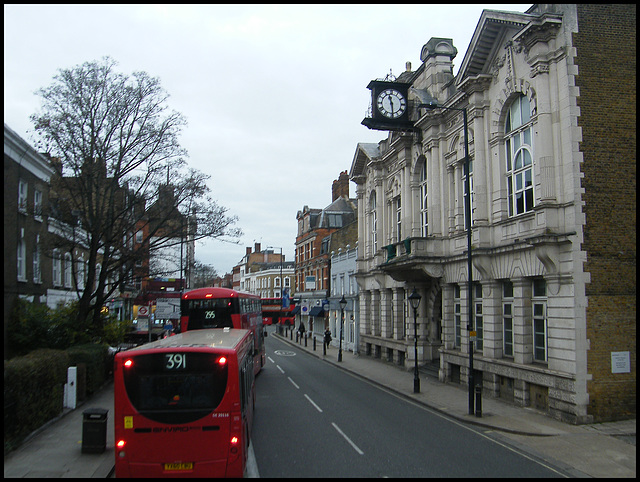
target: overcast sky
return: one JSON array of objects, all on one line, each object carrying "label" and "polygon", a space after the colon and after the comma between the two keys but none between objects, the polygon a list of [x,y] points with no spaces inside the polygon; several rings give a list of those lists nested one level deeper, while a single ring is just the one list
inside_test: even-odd
[{"label": "overcast sky", "polygon": [[[188,123],[179,141],[189,153],[188,165],[211,176],[208,184],[215,200],[239,218],[237,225],[245,232],[238,245],[212,240],[196,243],[196,260],[213,265],[220,275],[231,271],[254,242],[283,249],[287,261],[293,261],[297,226],[295,214],[305,206],[322,209],[331,203],[331,184],[343,170],[349,171],[358,142],[377,142],[386,137],[386,132],[370,130],[361,124],[371,101],[368,82],[391,73],[398,77],[410,61],[414,71],[420,66],[420,51],[431,37],[451,38],[459,53],[453,62],[456,74],[483,9],[524,12],[532,4],[439,5],[81,5],[4,5],[4,122],[33,146],[29,116],[39,109],[40,99],[33,92],[50,84],[60,68],[69,68],[110,55],[118,64],[116,70],[127,75],[140,69],[159,79],[170,96],[168,106],[186,116]],[[350,196],[355,198],[355,184],[350,183]]]}]

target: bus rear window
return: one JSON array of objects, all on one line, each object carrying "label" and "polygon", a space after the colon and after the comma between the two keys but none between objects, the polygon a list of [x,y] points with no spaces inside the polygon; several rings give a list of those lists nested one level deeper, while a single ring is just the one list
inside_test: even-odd
[{"label": "bus rear window", "polygon": [[233,324],[231,316],[234,313],[235,299],[203,299],[187,300],[182,302],[182,314],[189,317],[188,330],[198,329],[219,328],[229,327],[233,329]]},{"label": "bus rear window", "polygon": [[206,416],[216,409],[222,400],[226,389],[228,376],[228,363],[222,355],[195,352],[169,353],[164,352],[133,357],[130,366],[124,366],[124,381],[127,394],[134,408],[142,415],[157,422],[176,424],[192,422]]}]

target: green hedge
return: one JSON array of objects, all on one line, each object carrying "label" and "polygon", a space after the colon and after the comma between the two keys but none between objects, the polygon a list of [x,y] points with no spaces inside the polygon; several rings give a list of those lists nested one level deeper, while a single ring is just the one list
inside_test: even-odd
[{"label": "green hedge", "polygon": [[14,445],[30,433],[61,413],[63,406],[63,395],[69,363],[69,356],[64,350],[40,349],[21,357],[5,361],[4,366],[4,395],[5,411],[4,415],[5,427],[4,432],[5,450]]},{"label": "green hedge", "polygon": [[87,344],[73,347],[66,350],[42,349],[36,350],[24,356],[14,358],[4,362],[4,448],[5,454],[16,446],[30,433],[61,413],[63,409],[64,386],[67,379],[67,367],[83,364],[86,366],[86,385],[88,395],[94,394],[108,379],[112,364],[107,345]]},{"label": "green hedge", "polygon": [[109,354],[107,345],[99,344],[85,344],[66,349],[70,359],[70,366],[76,366],[83,362],[86,366],[86,383],[87,395],[92,395],[105,383],[111,370],[112,359]]}]

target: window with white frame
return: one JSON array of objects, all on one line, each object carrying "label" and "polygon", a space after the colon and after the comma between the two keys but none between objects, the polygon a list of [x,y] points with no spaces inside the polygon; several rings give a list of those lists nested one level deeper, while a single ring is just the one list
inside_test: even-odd
[{"label": "window with white frame", "polygon": [[513,340],[513,306],[514,302],[513,289],[513,283],[509,280],[502,281],[502,307],[503,329],[503,357],[514,357]]},{"label": "window with white frame", "polygon": [[421,227],[421,236],[425,238],[428,234],[428,218],[427,185],[427,163],[425,158],[422,164],[421,172],[420,177],[420,205]]},{"label": "window with white frame", "polygon": [[460,285],[454,285],[454,345],[457,349],[461,347],[461,294]]},{"label": "window with white frame", "polygon": [[[474,186],[473,179],[473,162],[470,158],[468,165],[469,173],[469,191],[471,195],[470,214],[471,212],[471,223],[473,219]],[[463,193],[464,201],[464,217],[465,229],[469,229],[469,221],[467,218],[466,204],[467,200],[466,179],[467,174],[466,169],[467,167],[465,163],[464,168],[463,176],[464,194]]]},{"label": "window with white frame", "polygon": [[535,362],[547,363],[547,310],[546,283],[544,279],[537,278],[533,280],[533,296],[532,300],[533,322],[533,357]]},{"label": "window with white frame", "polygon": [[72,259],[71,254],[67,252],[64,257],[64,286],[67,288],[73,288],[72,281]]},{"label": "window with white frame", "polygon": [[37,221],[42,219],[42,212],[43,194],[41,190],[35,188],[34,193],[34,217]]},{"label": "window with white frame", "polygon": [[57,248],[53,250],[52,263],[52,281],[54,286],[62,286],[62,262],[60,250]]},{"label": "window with white frame", "polygon": [[17,277],[18,281],[26,281],[26,242],[24,238],[24,230],[21,230],[21,236],[18,241],[17,246]]},{"label": "window with white frame", "polygon": [[474,295],[473,299],[474,307],[475,326],[476,336],[476,341],[475,346],[476,350],[481,351],[483,350],[483,332],[484,326],[483,322],[484,320],[483,316],[482,287],[480,283],[473,283]]},{"label": "window with white frame", "polygon": [[371,230],[371,238],[373,250],[374,255],[377,250],[377,212],[376,199],[376,195],[375,191],[371,193],[370,203],[371,217],[371,222],[370,226]]},{"label": "window with white frame", "polygon": [[533,211],[534,205],[533,154],[532,134],[533,130],[531,118],[530,100],[522,94],[510,104],[505,124],[506,169],[508,198],[508,213],[510,217]]},{"label": "window with white frame", "polygon": [[77,262],[77,285],[79,289],[84,289],[85,287],[85,264],[82,256]]},{"label": "window with white frame", "polygon": [[19,180],[18,189],[18,210],[23,213],[27,213],[27,204],[28,186],[27,182],[23,180]]},{"label": "window with white frame", "polygon": [[401,241],[402,237],[402,211],[401,198],[402,197],[398,196],[395,203],[396,207],[395,209],[396,213],[396,240],[397,242]]},{"label": "window with white frame", "polygon": [[40,237],[38,234],[36,237],[36,242],[35,247],[33,253],[33,283],[42,283],[41,268],[41,256]]}]

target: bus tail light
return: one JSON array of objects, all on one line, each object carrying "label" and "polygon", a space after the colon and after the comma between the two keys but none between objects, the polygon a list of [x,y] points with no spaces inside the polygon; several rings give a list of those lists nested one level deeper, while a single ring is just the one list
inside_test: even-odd
[{"label": "bus tail light", "polygon": [[116,444],[118,455],[120,458],[124,458],[125,456],[125,451],[123,450],[126,444],[126,441],[124,440],[119,440]]},{"label": "bus tail light", "polygon": [[132,366],[133,365],[133,361],[131,359],[127,359],[124,363],[124,367],[128,368]]},{"label": "bus tail light", "polygon": [[221,356],[217,361],[217,362],[220,366],[224,366],[227,362],[227,358],[223,356]]},{"label": "bus tail light", "polygon": [[238,449],[239,443],[240,440],[238,436],[231,436],[230,441],[230,451],[233,455],[238,453]]}]

